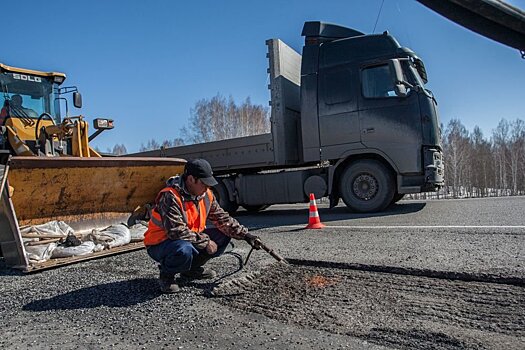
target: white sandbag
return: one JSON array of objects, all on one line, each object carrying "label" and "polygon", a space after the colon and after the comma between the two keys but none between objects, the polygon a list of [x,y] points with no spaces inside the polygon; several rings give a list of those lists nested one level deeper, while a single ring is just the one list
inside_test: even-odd
[{"label": "white sandbag", "polygon": [[104,245],[100,244],[95,244],[95,246],[93,250],[93,252],[98,252],[104,250],[105,246],[104,248]]},{"label": "white sandbag", "polygon": [[38,263],[46,261],[51,257],[54,250],[58,245],[55,243],[48,243],[50,244],[45,244],[29,246],[25,246],[26,255],[29,261],[33,263]]},{"label": "white sandbag", "polygon": [[62,258],[74,256],[79,256],[88,254],[94,251],[95,247],[95,243],[91,241],[86,241],[81,244],[77,246],[68,246],[70,247],[60,245],[55,248],[52,253],[52,258]]},{"label": "white sandbag", "polygon": [[107,249],[124,245],[130,243],[131,239],[131,235],[130,231],[124,224],[119,224],[110,226],[102,230],[93,230],[91,234],[89,234],[88,239],[98,244],[101,244]]},{"label": "white sandbag", "polygon": [[31,233],[44,235],[49,234],[57,235],[61,235],[65,237],[69,234],[74,234],[74,230],[68,225],[62,221],[51,221],[44,224],[22,227],[20,230],[21,234],[26,234]]},{"label": "white sandbag", "polygon": [[137,221],[137,223],[129,228],[131,236],[131,242],[139,242],[144,240],[144,234],[146,231],[148,227],[148,222],[144,221]]}]

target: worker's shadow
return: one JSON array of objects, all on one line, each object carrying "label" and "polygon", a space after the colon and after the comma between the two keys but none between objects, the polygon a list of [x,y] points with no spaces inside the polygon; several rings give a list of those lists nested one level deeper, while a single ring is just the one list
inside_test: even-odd
[{"label": "worker's shadow", "polygon": [[102,306],[111,307],[127,307],[143,303],[158,297],[160,293],[158,286],[158,282],[156,278],[137,278],[135,279],[114,282],[87,287],[49,298],[33,301],[23,306],[23,310],[38,312],[54,310],[69,310],[89,308],[94,308]]},{"label": "worker's shadow", "polygon": [[[49,298],[34,301],[27,304],[23,307],[23,311],[29,311],[40,312],[54,310],[69,310],[91,308],[96,308],[101,306],[112,307],[127,307],[143,303],[156,298],[161,295],[159,290],[157,278],[136,278],[134,279],[114,282],[87,287]],[[225,279],[241,271],[244,266],[242,255],[229,251],[223,254],[227,256],[233,256],[237,261],[237,268],[217,277],[216,279],[205,282],[186,280],[177,280],[181,285],[202,290],[204,295],[207,295]]]}]

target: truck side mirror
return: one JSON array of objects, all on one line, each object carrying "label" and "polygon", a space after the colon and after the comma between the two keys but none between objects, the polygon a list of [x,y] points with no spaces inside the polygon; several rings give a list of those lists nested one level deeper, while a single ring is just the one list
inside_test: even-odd
[{"label": "truck side mirror", "polygon": [[396,84],[394,88],[395,92],[395,94],[399,97],[406,97],[408,93],[407,90],[406,86],[403,84]]},{"label": "truck side mirror", "polygon": [[402,68],[400,62],[396,59],[391,59],[393,60],[389,60],[389,66],[391,74],[394,78],[394,84],[398,84],[404,81],[404,78]]},{"label": "truck side mirror", "polygon": [[403,71],[399,59],[393,59],[388,61],[391,74],[394,80],[395,92],[398,97],[406,97],[408,93],[407,90],[407,86],[412,87],[411,85],[407,83],[404,79]]},{"label": "truck side mirror", "polygon": [[80,93],[78,92],[73,92],[73,102],[75,107],[77,108],[81,108],[82,106],[82,97]]},{"label": "truck side mirror", "polygon": [[421,78],[425,84],[428,83],[428,79],[426,71],[424,64],[422,60],[418,58],[417,57],[414,61],[415,66]]}]

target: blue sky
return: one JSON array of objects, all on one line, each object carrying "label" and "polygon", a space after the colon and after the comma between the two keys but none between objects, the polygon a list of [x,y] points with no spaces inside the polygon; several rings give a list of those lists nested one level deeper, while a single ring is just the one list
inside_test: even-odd
[{"label": "blue sky", "polygon": [[[0,62],[14,66],[67,73],[66,85],[76,85],[82,93],[84,106],[79,112],[91,120],[97,117],[109,117],[115,120],[115,129],[104,133],[92,142],[102,150],[122,142],[131,153],[152,138],[159,140],[178,138],[180,127],[187,123],[191,109],[197,100],[212,97],[218,93],[232,97],[239,102],[249,96],[253,103],[268,105],[266,39],[280,38],[300,53],[304,39],[300,35],[304,21],[318,20],[340,24],[368,33],[372,32],[382,0],[301,1],[255,0],[216,1],[211,0],[179,1],[157,0],[142,1],[78,0],[32,1],[20,0],[11,3],[2,16],[3,47]],[[412,0],[385,0],[375,32],[390,31],[403,46],[409,47],[422,56],[429,76],[429,87],[437,97],[442,121],[445,125],[452,118],[459,118],[470,131],[477,124],[488,137],[500,119],[525,119],[525,62],[517,51],[460,27]],[[508,1],[524,10],[525,0]]]}]

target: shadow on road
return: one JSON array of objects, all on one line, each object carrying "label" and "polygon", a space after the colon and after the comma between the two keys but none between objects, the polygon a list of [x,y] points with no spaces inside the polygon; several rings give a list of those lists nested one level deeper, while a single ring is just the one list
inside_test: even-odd
[{"label": "shadow on road", "polygon": [[37,300],[29,303],[24,306],[22,310],[38,312],[54,310],[69,310],[89,308],[94,308],[102,306],[113,307],[127,307],[145,302],[154,299],[160,295],[157,279],[149,278],[136,278],[138,279],[127,280],[103,284],[80,289],[46,299]]},{"label": "shadow on road", "polygon": [[[238,212],[235,216],[244,224],[250,226],[273,226],[277,220],[280,224],[289,225],[305,224],[308,220],[309,208],[307,202],[304,209],[272,209],[272,206],[266,210],[256,213],[252,213],[244,211]],[[345,206],[339,206],[333,209],[323,208],[318,209],[322,222],[334,222],[344,220],[387,216],[408,214],[420,211],[426,206],[426,203],[398,203],[391,206],[386,211],[375,213],[356,213],[350,212]]]},{"label": "shadow on road", "polygon": [[[127,307],[140,304],[156,298],[161,295],[158,284],[158,279],[154,278],[134,278],[136,279],[126,280],[97,285],[79,289],[49,298],[33,301],[23,306],[23,311],[41,312],[55,310],[70,310],[90,308],[96,308],[102,306],[119,308],[122,307]],[[204,294],[210,291],[215,287],[224,279],[241,271],[243,267],[243,258],[240,254],[229,251],[223,255],[232,256],[237,262],[237,267],[233,270],[209,282],[203,282],[186,280],[179,278],[177,280],[181,285],[188,286],[203,290]]]},{"label": "shadow on road", "polygon": [[0,257],[0,276],[23,276],[23,274],[21,271],[13,269],[7,266],[3,257]]}]

